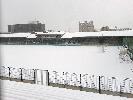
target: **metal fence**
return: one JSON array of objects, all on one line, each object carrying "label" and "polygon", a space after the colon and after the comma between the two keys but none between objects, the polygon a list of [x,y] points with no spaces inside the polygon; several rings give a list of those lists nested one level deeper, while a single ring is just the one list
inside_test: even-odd
[{"label": "metal fence", "polygon": [[36,84],[40,84],[44,85],[44,84],[48,85],[57,86],[69,87],[71,88],[75,87],[81,90],[86,89],[91,89],[95,90],[100,93],[102,92],[100,91],[110,91],[116,93],[114,92],[124,93],[128,93],[133,94],[133,79],[129,78],[126,78],[120,81],[115,77],[110,77],[100,76],[84,74],[79,74],[66,72],[60,73],[56,71],[50,72],[48,70],[30,69],[19,68],[7,67],[1,66],[0,69],[0,79],[7,79],[17,81],[27,82]]},{"label": "metal fence", "polygon": [[53,72],[49,74],[49,83],[59,84],[66,85],[74,86],[84,88],[94,89],[98,90],[99,94],[101,91],[102,90],[116,92],[126,93],[130,93],[133,94],[133,80],[130,78],[126,78],[124,79],[120,82],[117,78],[113,77],[98,76],[85,74],[67,73],[69,72],[67,72],[59,73],[55,71],[53,71]]},{"label": "metal fence", "polygon": [[1,66],[0,69],[0,78],[3,79],[8,79],[12,80],[21,81],[35,83],[35,82],[36,78],[35,80],[36,76],[36,69],[31,69],[17,68],[9,67]]}]

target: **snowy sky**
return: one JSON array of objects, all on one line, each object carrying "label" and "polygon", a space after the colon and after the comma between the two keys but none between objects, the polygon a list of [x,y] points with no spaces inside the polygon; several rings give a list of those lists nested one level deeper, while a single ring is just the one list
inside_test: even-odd
[{"label": "snowy sky", "polygon": [[111,27],[117,26],[122,28],[126,27],[133,28],[133,0],[1,0],[1,22],[2,20],[1,25],[0,31],[7,31],[7,25],[11,24],[26,23],[36,19],[36,20],[40,20],[41,22],[46,24],[46,29],[59,30],[68,31],[73,32],[78,31],[78,22],[87,20],[88,21],[93,20],[94,22],[95,28],[98,29],[102,27],[107,25]]}]

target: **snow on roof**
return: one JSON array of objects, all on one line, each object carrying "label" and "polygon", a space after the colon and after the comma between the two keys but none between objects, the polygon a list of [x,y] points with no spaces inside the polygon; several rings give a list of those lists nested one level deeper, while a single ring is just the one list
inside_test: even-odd
[{"label": "snow on roof", "polygon": [[62,37],[62,38],[66,38],[79,37],[86,37],[95,36],[99,36],[101,35],[97,32],[76,32],[74,33],[65,33]]},{"label": "snow on roof", "polygon": [[28,38],[36,38],[37,37],[36,34],[31,34],[26,37]]},{"label": "snow on roof", "polygon": [[64,32],[50,32],[47,34],[61,34],[61,35],[66,33]]},{"label": "snow on roof", "polygon": [[44,34],[44,32],[34,32],[37,34]]},{"label": "snow on roof", "polygon": [[67,38],[80,37],[94,37],[107,36],[133,36],[133,30],[130,30],[126,31],[108,31],[94,32],[79,32],[71,33],[67,33],[62,36],[62,38]]},{"label": "snow on roof", "polygon": [[13,33],[11,34],[0,34],[0,37],[26,37],[32,33]]},{"label": "snow on roof", "polygon": [[[59,35],[63,35],[62,38],[66,38],[81,37],[94,37],[109,36],[133,36],[133,30],[129,30],[127,31],[108,31],[94,32],[80,32],[70,33],[66,32],[68,33],[64,32],[50,32],[46,33],[40,32],[34,32],[38,35],[48,35],[46,34],[50,35],[53,35],[58,34]],[[11,34],[0,34],[0,37],[23,37],[32,38],[36,38],[36,35],[35,34],[27,33],[13,33]]]},{"label": "snow on roof", "polygon": [[59,34],[60,35],[65,34],[65,32],[50,32],[46,33],[40,32],[34,32],[38,34],[36,35],[41,35],[50,34],[48,35],[52,34],[51,35],[55,34]]},{"label": "snow on roof", "polygon": [[0,34],[0,37],[22,37],[31,38],[35,38],[38,37],[34,34],[28,33],[13,33],[11,34]]},{"label": "snow on roof", "polygon": [[127,31],[103,31],[100,33],[104,35],[102,36],[133,36],[133,30],[129,30]]}]

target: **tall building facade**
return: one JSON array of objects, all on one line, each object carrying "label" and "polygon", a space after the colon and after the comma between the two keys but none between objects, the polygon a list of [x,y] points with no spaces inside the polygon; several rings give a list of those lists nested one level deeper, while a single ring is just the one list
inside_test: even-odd
[{"label": "tall building facade", "polygon": [[39,21],[35,21],[37,22],[26,24],[18,24],[12,25],[8,25],[8,32],[16,33],[21,32],[34,32],[32,31],[39,32],[44,32],[45,30],[45,24],[41,24]]},{"label": "tall building facade", "polygon": [[84,23],[79,22],[79,32],[94,32],[95,31],[94,28],[93,21],[88,22],[86,21],[82,22]]}]

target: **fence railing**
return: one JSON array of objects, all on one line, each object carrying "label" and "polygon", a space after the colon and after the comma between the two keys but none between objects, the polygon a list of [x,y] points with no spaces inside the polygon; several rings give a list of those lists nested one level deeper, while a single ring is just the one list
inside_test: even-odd
[{"label": "fence railing", "polygon": [[79,90],[83,90],[88,91],[88,89],[97,91],[99,93],[103,93],[103,91],[109,91],[115,93],[121,93],[119,94],[126,93],[131,94],[133,98],[133,79],[129,78],[126,78],[120,81],[118,78],[114,77],[110,77],[100,76],[84,74],[79,74],[66,72],[60,73],[56,71],[50,72],[48,70],[30,69],[19,68],[7,67],[1,66],[0,69],[0,79],[7,79],[17,81],[27,82],[37,84],[56,86],[66,88],[64,87],[71,88],[78,88]]},{"label": "fence railing", "polygon": [[94,89],[98,90],[99,93],[104,90],[105,91],[119,92],[124,93],[129,93],[133,94],[133,80],[130,78],[126,78],[121,81],[120,82],[117,78],[113,77],[98,76],[85,74],[67,73],[69,72],[67,72],[59,73],[55,71],[53,71],[53,72],[49,74],[49,83],[59,84],[63,85],[67,85],[71,86],[80,87],[81,89],[84,88]]},{"label": "fence railing", "polygon": [[3,79],[8,79],[12,80],[21,81],[35,83],[36,77],[36,69],[31,69],[17,68],[9,67],[1,66],[0,69],[0,78]]}]

